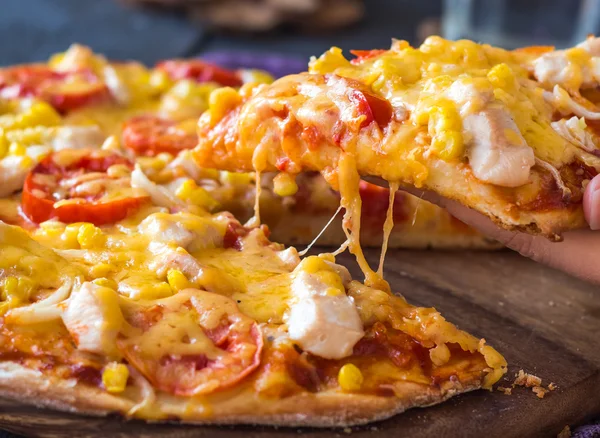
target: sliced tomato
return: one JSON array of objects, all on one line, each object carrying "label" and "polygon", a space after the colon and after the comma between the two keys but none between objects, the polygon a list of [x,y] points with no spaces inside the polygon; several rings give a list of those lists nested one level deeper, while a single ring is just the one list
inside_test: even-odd
[{"label": "sliced tomato", "polygon": [[66,72],[57,72],[42,64],[33,64],[0,69],[0,97],[7,99],[27,97],[36,97],[48,102],[61,112],[65,112],[109,98],[110,94],[105,84],[90,70],[82,70]]},{"label": "sliced tomato", "polygon": [[138,155],[153,156],[164,152],[176,155],[183,150],[188,149],[192,149],[196,146],[198,142],[196,133],[191,133],[177,127],[176,122],[153,116],[138,116],[126,121],[123,127],[122,136],[125,147],[126,147]]},{"label": "sliced tomato", "polygon": [[225,86],[237,87],[241,86],[243,82],[237,73],[209,63],[199,60],[168,60],[157,63],[157,68],[167,73],[171,79],[175,80],[186,79],[192,79],[198,82],[215,82]]},{"label": "sliced tomato", "polygon": [[350,50],[350,52],[356,57],[350,61],[353,64],[358,64],[365,60],[378,56],[388,51],[383,49],[375,49],[371,50]]},{"label": "sliced tomato", "polygon": [[343,81],[346,89],[345,94],[353,105],[355,106],[358,113],[365,116],[360,128],[367,126],[374,121],[379,125],[382,129],[389,124],[393,116],[393,109],[391,104],[388,100],[373,93],[366,85],[359,81],[334,75],[325,75],[326,79],[327,85],[335,87],[339,81]]},{"label": "sliced tomato", "polygon": [[[209,292],[196,290],[191,293],[190,299],[177,306],[164,306],[159,318],[155,309],[147,308],[153,312],[151,319],[132,315],[124,315],[131,324],[143,331],[141,339],[145,336],[154,336],[149,332],[157,323],[165,335],[163,341],[155,342],[163,352],[160,356],[156,356],[156,348],[146,351],[139,346],[144,344],[139,337],[118,339],[117,345],[126,359],[158,389],[175,395],[186,396],[209,393],[231,387],[249,375],[259,366],[263,344],[262,334],[256,322],[241,313],[234,301],[229,298]],[[198,338],[198,327],[208,339],[209,344],[196,340],[195,344],[202,347],[193,347],[186,330],[193,332]],[[215,327],[204,327],[203,322],[212,319],[209,315],[214,312],[219,316]],[[169,348],[177,351],[194,350],[194,354],[169,353]],[[135,321],[152,321],[151,325],[136,326]],[[169,323],[162,325],[165,318]]]},{"label": "sliced tomato", "polygon": [[[76,151],[64,150],[50,155],[44,159],[30,171],[25,180],[22,197],[22,211],[32,222],[39,223],[54,218],[66,223],[81,222],[89,222],[99,225],[113,223],[122,219],[138,209],[149,200],[149,196],[122,196],[111,198],[107,191],[112,182],[116,183],[117,178],[109,176],[106,172],[111,165],[122,164],[133,169],[133,164],[122,156],[104,151],[78,151],[72,160],[66,154],[72,154]],[[84,183],[86,174],[93,178],[99,188],[94,193],[86,194],[81,193],[80,184]],[[74,202],[55,204],[63,200],[71,200]],[[118,187],[119,192],[123,192],[122,188]]]}]

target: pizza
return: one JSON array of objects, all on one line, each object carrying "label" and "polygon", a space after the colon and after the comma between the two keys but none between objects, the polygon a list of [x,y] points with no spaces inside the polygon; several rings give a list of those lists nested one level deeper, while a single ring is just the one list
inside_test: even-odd
[{"label": "pizza", "polygon": [[[465,391],[492,387],[506,371],[506,359],[483,340],[458,329],[433,308],[411,306],[384,281],[363,283],[352,279],[347,269],[336,262],[335,252],[302,257],[294,247],[275,242],[260,219],[263,194],[262,217],[277,213],[277,206],[293,206],[284,214],[308,217],[319,207],[309,199],[320,194],[325,217],[341,202],[337,194],[324,188],[325,179],[316,174],[304,175],[305,198],[293,190],[295,182],[278,175],[235,173],[199,166],[194,158],[197,118],[208,109],[212,115],[269,78],[260,72],[233,72],[196,60],[169,60],[150,69],[133,62],[111,62],[79,45],[41,64],[0,68],[0,180],[0,396],[39,406],[90,415],[119,414],[126,418],[211,424],[249,424],[347,426],[386,418],[412,407],[433,405]],[[412,211],[390,216],[384,205],[406,205],[391,192],[363,184],[367,221],[377,221],[372,229],[407,221]],[[455,228],[477,241],[479,236],[455,224]],[[415,223],[421,222],[418,204],[414,203]],[[310,228],[300,240],[314,237]]]},{"label": "pizza", "polygon": [[[197,119],[208,106],[210,93],[219,86],[240,86],[244,83],[270,83],[273,79],[264,72],[256,70],[229,71],[198,60],[166,60],[150,70],[135,62],[111,63],[82,46],[75,45],[66,52],[52,57],[47,64],[17,66],[4,69],[0,79],[1,97],[8,98],[2,111],[5,121],[0,126],[5,130],[8,143],[37,147],[26,149],[28,157],[17,170],[13,164],[24,160],[9,151],[0,162],[0,196],[7,196],[20,190],[27,171],[48,148],[101,147],[108,136],[116,135],[120,145],[139,156],[161,156],[161,162],[175,161],[172,167],[185,160],[177,155],[183,150],[192,149],[197,143],[195,128]],[[336,195],[316,173],[314,178],[299,181],[301,189],[298,195],[281,196],[273,191],[272,175],[264,177],[261,200],[265,223],[272,229],[274,238],[284,243],[308,245],[335,213]],[[391,247],[493,248],[497,245],[439,208],[409,195],[402,195],[396,200],[398,213],[394,217],[395,228],[390,239]],[[233,211],[243,223],[253,215],[255,191],[254,177],[202,171],[191,164],[186,164],[187,171],[215,197],[224,210]],[[363,245],[378,246],[383,238],[379,223],[384,221],[388,197],[387,192],[365,185],[363,192],[370,210],[364,225]],[[323,245],[340,245],[344,239],[338,220],[324,232],[319,241]],[[39,100],[30,106],[32,96]]]},{"label": "pizza", "polygon": [[199,126],[200,146],[194,153],[199,165],[227,170],[270,172],[280,172],[278,178],[291,184],[298,173],[312,171],[321,173],[330,185],[341,193],[348,214],[354,208],[353,232],[357,235],[360,218],[359,177],[367,177],[433,191],[462,203],[488,216],[503,227],[559,239],[563,231],[586,226],[582,210],[582,196],[585,185],[598,173],[600,166],[597,96],[599,40],[591,37],[576,47],[555,52],[551,47],[532,47],[511,51],[467,41],[450,41],[431,36],[417,49],[402,41],[394,41],[390,50],[357,51],[349,61],[337,47],[310,62],[309,72],[282,78],[271,85],[259,86],[243,93],[230,90],[229,99],[203,113]]}]

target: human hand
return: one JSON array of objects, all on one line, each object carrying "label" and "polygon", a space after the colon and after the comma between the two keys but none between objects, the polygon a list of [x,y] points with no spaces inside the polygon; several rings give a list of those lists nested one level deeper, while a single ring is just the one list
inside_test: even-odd
[{"label": "human hand", "polygon": [[553,242],[541,236],[533,236],[526,233],[510,231],[500,228],[485,216],[457,202],[442,197],[434,193],[410,189],[411,193],[446,209],[454,216],[477,230],[525,256],[534,260],[564,271],[585,280],[600,284],[600,231],[592,231],[600,229],[600,174],[586,186],[583,203],[585,217],[591,229],[573,231],[564,233],[564,240],[560,242]]}]

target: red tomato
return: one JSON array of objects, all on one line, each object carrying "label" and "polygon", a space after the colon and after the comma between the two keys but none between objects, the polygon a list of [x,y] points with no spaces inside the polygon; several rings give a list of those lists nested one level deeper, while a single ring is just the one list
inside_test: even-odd
[{"label": "red tomato", "polygon": [[134,152],[138,155],[153,156],[165,152],[176,155],[183,150],[188,149],[193,149],[198,142],[196,133],[190,133],[178,128],[175,122],[152,116],[138,116],[126,121],[123,127],[122,138],[125,146]]},{"label": "red tomato", "polygon": [[[124,157],[103,151],[83,152],[65,165],[66,153],[73,153],[73,151],[65,150],[48,156],[32,169],[27,176],[24,185],[22,197],[22,211],[32,222],[39,223],[54,218],[66,223],[81,222],[89,222],[99,225],[112,223],[123,219],[149,200],[149,196],[123,197],[103,200],[111,183],[117,184],[118,178],[107,176],[106,171],[111,166],[119,163],[133,169],[133,164]],[[94,192],[86,194],[81,192],[82,184],[93,182],[96,188]],[[57,200],[77,200],[77,202],[56,205]]]},{"label": "red tomato", "polygon": [[[166,352],[160,357],[153,356],[153,352],[141,350],[137,338],[130,339],[122,338],[117,341],[118,347],[130,364],[138,370],[158,389],[175,395],[186,396],[209,393],[232,386],[246,377],[259,366],[263,343],[262,335],[256,322],[239,312],[236,304],[229,298],[209,292],[196,290],[190,293],[190,299],[174,309],[162,306],[162,312],[156,312],[155,305],[141,312],[152,311],[150,319],[133,315],[124,315],[130,323],[144,332],[149,330],[172,312],[176,312],[175,321],[171,321],[170,327],[179,327],[178,319],[193,320],[204,334],[209,339],[209,344],[205,344],[206,352],[202,351],[191,354],[182,354],[168,353],[169,347],[179,351],[189,348],[195,350],[182,334],[182,340],[167,335],[162,345]],[[220,324],[209,329],[202,326],[202,322],[207,319],[207,315],[218,311]],[[134,325],[140,320],[145,322],[140,326]],[[180,327],[190,327],[188,322]],[[168,324],[164,330],[170,330]]]},{"label": "red tomato", "polygon": [[340,77],[336,75],[326,75],[326,81],[329,86],[335,86],[336,82],[341,80],[347,88],[345,93],[350,101],[355,105],[358,113],[365,116],[360,128],[364,127],[375,121],[382,129],[389,124],[393,116],[393,108],[388,100],[373,93],[366,85],[359,81],[347,78]]},{"label": "red tomato", "polygon": [[371,50],[350,50],[351,53],[357,57],[349,61],[353,64],[358,64],[364,60],[378,56],[388,51],[389,50],[377,49]]},{"label": "red tomato", "polygon": [[237,73],[200,60],[168,60],[157,63],[157,68],[167,73],[171,79],[175,80],[186,79],[192,79],[198,82],[215,82],[225,86],[237,87],[241,86],[243,82]]},{"label": "red tomato", "polygon": [[48,102],[61,112],[66,112],[110,97],[109,91],[105,84],[92,72],[88,70],[84,70],[65,72],[57,72],[42,64],[33,64],[0,69],[0,97],[8,99],[27,97],[36,97]]}]

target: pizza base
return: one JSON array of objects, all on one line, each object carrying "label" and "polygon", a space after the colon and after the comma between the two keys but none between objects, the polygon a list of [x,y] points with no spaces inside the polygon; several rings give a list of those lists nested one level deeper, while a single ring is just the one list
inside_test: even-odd
[{"label": "pizza base", "polygon": [[[281,399],[260,398],[247,392],[231,398],[225,397],[223,402],[211,406],[210,418],[204,413],[188,413],[179,421],[165,420],[164,422],[188,424],[242,424],[325,427],[342,427],[358,425],[386,419],[414,407],[425,407],[440,403],[458,394],[481,388],[480,381],[464,383],[448,382],[442,387],[434,387],[408,382],[401,387],[401,396],[387,397],[331,392],[318,394],[306,393]],[[136,402],[88,386],[74,384],[69,380],[53,378],[13,362],[0,363],[0,397],[6,398],[41,408],[49,408],[65,412],[97,416],[104,416],[115,413],[126,414]],[[160,414],[171,418],[187,404],[187,400],[159,399],[157,403]],[[154,417],[145,419],[156,421]]]},{"label": "pizza base", "polygon": [[536,235],[541,235],[555,241],[562,240],[561,233],[566,230],[582,228],[587,226],[581,205],[570,208],[527,211],[512,203],[507,203],[498,196],[494,186],[483,183],[474,177],[469,169],[463,169],[442,160],[436,160],[429,163],[430,171],[429,176],[424,185],[427,188],[447,198],[461,203],[484,214],[500,227],[512,231],[521,231]]}]

